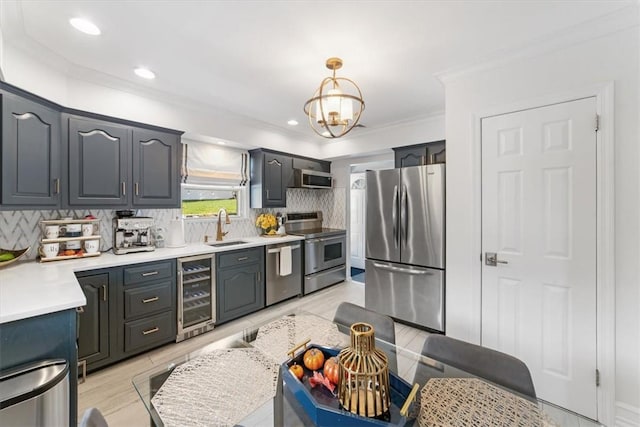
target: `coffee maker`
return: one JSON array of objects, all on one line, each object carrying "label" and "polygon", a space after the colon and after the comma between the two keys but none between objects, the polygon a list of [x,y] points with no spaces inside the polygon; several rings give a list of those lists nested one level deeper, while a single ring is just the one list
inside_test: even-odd
[{"label": "coffee maker", "polygon": [[122,211],[116,211],[116,217],[113,218],[113,250],[114,254],[125,254],[135,252],[143,252],[154,251],[155,247],[152,240],[151,230],[154,226],[154,222],[153,218],[147,217],[136,217],[133,210],[124,210]]}]

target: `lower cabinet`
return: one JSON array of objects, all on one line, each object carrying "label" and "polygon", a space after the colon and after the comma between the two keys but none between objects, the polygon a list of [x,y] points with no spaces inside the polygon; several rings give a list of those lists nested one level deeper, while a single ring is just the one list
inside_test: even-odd
[{"label": "lower cabinet", "polygon": [[174,342],[176,337],[176,260],[161,261],[86,272],[76,274],[87,299],[87,305],[81,309],[78,318],[79,323],[78,336],[78,360],[86,362],[88,372],[166,343]]},{"label": "lower cabinet", "polygon": [[216,255],[216,288],[217,292],[216,299],[217,304],[216,311],[217,316],[216,323],[223,323],[265,308],[264,264],[264,247],[250,249],[225,252]]},{"label": "lower cabinet", "polygon": [[109,273],[104,273],[83,277],[79,277],[78,280],[87,300],[86,306],[79,309],[78,313],[78,359],[86,361],[88,365],[99,361],[109,357],[109,301]]}]

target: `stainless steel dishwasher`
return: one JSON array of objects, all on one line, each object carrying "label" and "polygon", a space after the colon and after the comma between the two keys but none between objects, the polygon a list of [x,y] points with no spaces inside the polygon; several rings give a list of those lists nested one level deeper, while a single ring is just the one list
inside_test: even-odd
[{"label": "stainless steel dishwasher", "polygon": [[[292,297],[297,296],[302,294],[302,247],[299,241],[294,242],[284,243],[269,245],[266,248],[266,305],[268,306]],[[281,254],[283,247],[290,247],[291,255],[291,270],[290,274],[281,274],[281,262],[283,261]]]},{"label": "stainless steel dishwasher", "polygon": [[70,398],[69,393],[69,367],[67,361],[60,359],[54,359],[37,362],[27,365],[20,366],[0,374],[0,426],[38,426],[43,427],[68,425],[69,421]]}]

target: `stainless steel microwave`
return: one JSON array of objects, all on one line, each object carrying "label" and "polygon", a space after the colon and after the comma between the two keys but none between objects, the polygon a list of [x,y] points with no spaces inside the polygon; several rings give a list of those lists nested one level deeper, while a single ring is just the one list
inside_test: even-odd
[{"label": "stainless steel microwave", "polygon": [[332,175],[329,173],[303,169],[294,169],[294,186],[298,188],[313,188],[315,189],[332,188]]}]

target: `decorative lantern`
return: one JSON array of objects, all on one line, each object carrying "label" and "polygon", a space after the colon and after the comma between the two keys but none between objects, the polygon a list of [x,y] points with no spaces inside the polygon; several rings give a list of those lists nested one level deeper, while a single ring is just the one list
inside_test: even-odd
[{"label": "decorative lantern", "polygon": [[339,353],[339,386],[338,397],[341,404],[344,409],[359,415],[369,417],[380,417],[389,411],[390,405],[390,392],[388,362],[387,357],[382,351],[375,348],[374,327],[366,323],[356,323],[351,326],[351,346],[344,349]]}]

